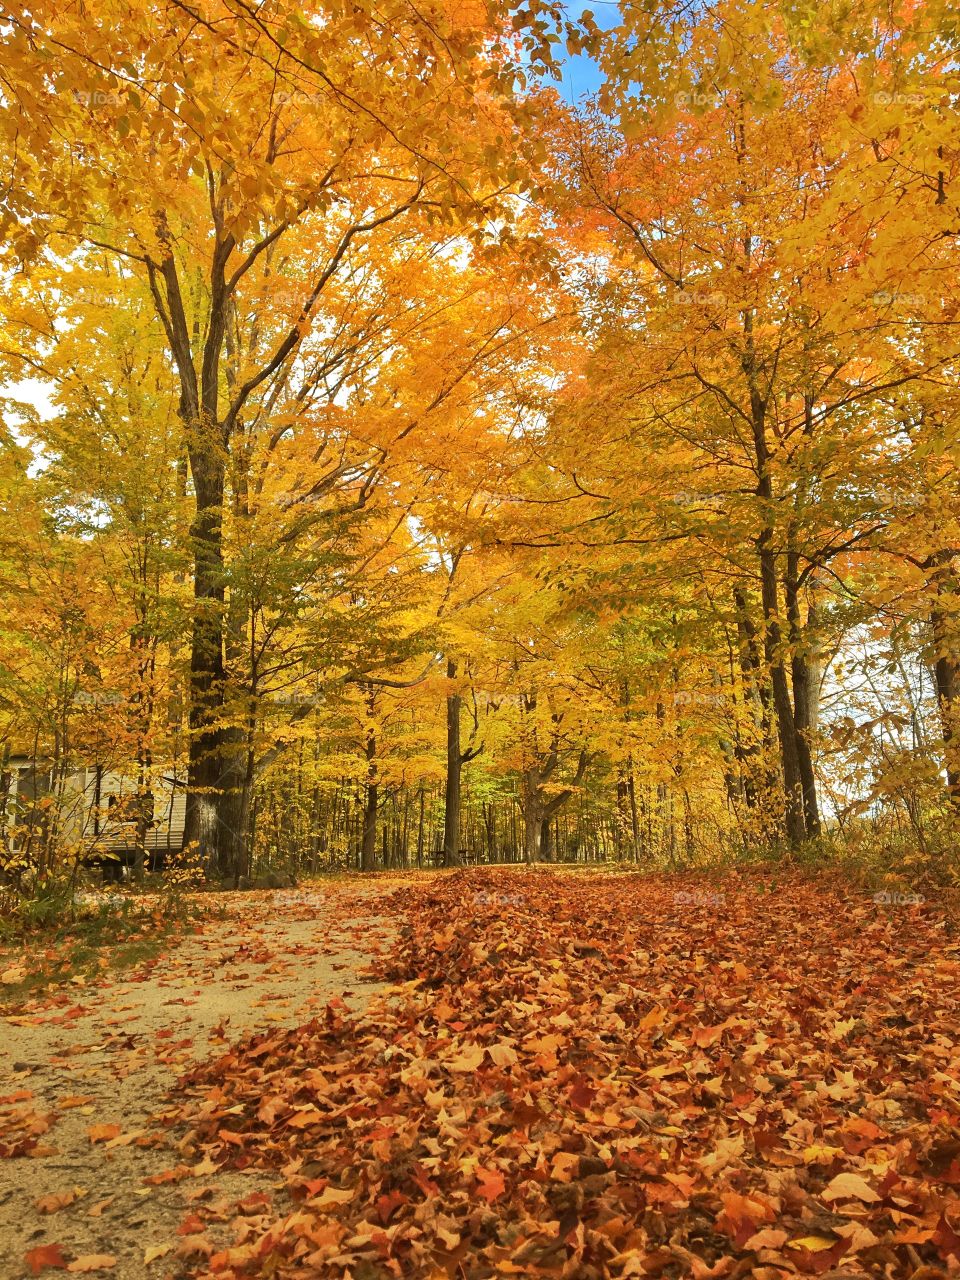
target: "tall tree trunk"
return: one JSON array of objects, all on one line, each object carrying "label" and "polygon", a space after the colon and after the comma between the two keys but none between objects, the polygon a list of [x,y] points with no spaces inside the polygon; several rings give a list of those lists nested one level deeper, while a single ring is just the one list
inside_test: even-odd
[{"label": "tall tree trunk", "polygon": [[224,568],[222,549],[222,512],[224,493],[224,469],[214,446],[203,449],[191,449],[191,464],[195,485],[196,512],[191,529],[194,559],[194,606],[191,639],[188,777],[184,839],[185,844],[196,844],[207,867],[219,867],[222,718],[224,674],[223,634]]},{"label": "tall tree trunk", "polygon": [[361,846],[361,871],[373,871],[376,867],[376,845],[378,798],[379,789],[376,781],[371,781],[366,785]]},{"label": "tall tree trunk", "polygon": [[769,777],[769,757],[765,758],[764,750],[771,737],[770,714],[771,693],[763,668],[757,633],[744,592],[737,588],[733,593],[736,615],[738,659],[743,682],[743,706],[750,715],[745,726],[738,723],[735,756],[741,767],[744,799],[749,809],[758,809],[761,790],[768,792],[774,779]]},{"label": "tall tree trunk", "polygon": [[376,841],[379,795],[377,760],[377,747],[376,726],[374,718],[376,707],[376,694],[373,686],[368,685],[366,689],[366,702],[367,722],[364,747],[364,753],[367,764],[360,847],[360,863],[362,872],[375,870],[377,856]]},{"label": "tall tree trunk", "polygon": [[806,645],[812,640],[813,632],[810,617],[805,629],[801,620],[798,581],[798,559],[795,552],[788,553],[785,586],[785,595],[791,647],[791,672],[794,712],[794,730],[806,836],[811,837],[819,835],[821,831],[812,748],[812,737],[814,730],[815,703],[812,699],[812,687],[816,681],[815,666],[808,659]]},{"label": "tall tree trunk", "polygon": [[248,735],[242,725],[228,725],[221,732],[221,769],[217,798],[218,820],[218,836],[214,857],[207,859],[207,877],[222,879],[236,884],[246,861],[249,841],[249,792],[248,769],[249,746]]},{"label": "tall tree trunk", "polygon": [[639,863],[640,857],[640,848],[641,838],[635,778],[633,770],[632,758],[629,762],[628,784],[634,861]]},{"label": "tall tree trunk", "polygon": [[365,753],[368,762],[361,844],[361,871],[373,871],[376,866],[376,839],[379,790],[376,769],[376,739],[372,728],[367,737]]},{"label": "tall tree trunk", "polygon": [[523,816],[524,820],[523,835],[523,854],[525,862],[529,864],[537,863],[540,857],[541,817],[539,810],[533,802],[524,809]]},{"label": "tall tree trunk", "polygon": [[[463,761],[460,742],[461,695],[458,690],[446,694],[446,737],[447,753],[443,845],[443,865],[449,867],[461,865],[459,838],[461,799],[461,777]],[[448,658],[446,672],[448,680],[453,681],[458,673],[455,660]]]},{"label": "tall tree trunk", "polygon": [[419,788],[419,802],[417,836],[417,848],[416,857],[418,869],[423,867],[423,859],[425,844],[425,792],[422,782]]},{"label": "tall tree trunk", "polygon": [[617,772],[616,795],[616,819],[614,825],[614,847],[615,855],[619,860],[623,855],[624,845],[627,839],[630,828],[630,789],[628,777],[625,769],[621,766]]},{"label": "tall tree trunk", "polygon": [[956,571],[953,567],[956,552],[948,549],[929,557],[926,568],[932,569],[936,598],[930,616],[933,645],[933,666],[941,728],[948,797],[953,807],[960,810],[960,644],[958,640],[957,601],[960,585]]},{"label": "tall tree trunk", "polygon": [[[791,845],[799,845],[806,834],[793,709],[784,658],[779,613],[779,586],[774,536],[775,532],[774,493],[766,424],[767,399],[761,388],[754,338],[753,312],[748,310],[743,313],[744,347],[742,366],[749,387],[750,413],[757,481],[756,494],[759,504],[760,527],[756,540],[760,574],[765,666],[770,674],[784,794],[786,836]],[[744,244],[746,259],[750,260],[752,245],[748,236]]]},{"label": "tall tree trunk", "polygon": [[783,652],[782,636],[779,619],[779,596],[776,557],[770,545],[772,530],[765,528],[758,543],[761,577],[761,595],[764,618],[765,657],[771,680],[784,794],[786,836],[792,846],[800,845],[805,837],[806,831],[796,726]]}]

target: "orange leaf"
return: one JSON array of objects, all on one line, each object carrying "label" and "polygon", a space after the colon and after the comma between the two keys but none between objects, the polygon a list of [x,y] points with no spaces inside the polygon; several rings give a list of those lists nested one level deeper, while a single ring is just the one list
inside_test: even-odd
[{"label": "orange leaf", "polygon": [[56,1212],[72,1203],[76,1198],[76,1194],[73,1190],[56,1193],[50,1193],[37,1199],[34,1203],[38,1212],[48,1214]]},{"label": "orange leaf", "polygon": [[490,1204],[505,1192],[505,1182],[502,1174],[497,1169],[490,1169],[480,1166],[476,1170],[477,1184],[477,1194]]},{"label": "orange leaf", "polygon": [[87,1132],[91,1143],[104,1142],[111,1140],[116,1137],[121,1133],[121,1126],[118,1124],[98,1124],[90,1127]]},{"label": "orange leaf", "polygon": [[306,1107],[292,1114],[286,1122],[290,1126],[299,1129],[303,1129],[322,1122],[324,1118],[323,1112],[314,1107]]}]

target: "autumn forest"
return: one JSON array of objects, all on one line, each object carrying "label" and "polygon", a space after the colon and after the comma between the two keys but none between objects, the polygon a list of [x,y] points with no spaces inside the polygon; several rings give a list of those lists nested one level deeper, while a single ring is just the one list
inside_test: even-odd
[{"label": "autumn forest", "polygon": [[0,1257],[0,1280],[60,1270],[163,1280],[445,1280],[500,1276],[936,1280],[960,1276],[960,289],[960,12],[945,0],[601,0],[0,0]]},{"label": "autumn forest", "polygon": [[[229,880],[264,865],[394,867],[475,861],[624,859],[680,866],[761,846],[874,842],[942,862],[959,796],[955,257],[960,214],[954,189],[952,19],[934,6],[906,16],[872,10],[819,25],[810,6],[625,8],[613,30],[547,6],[305,7],[73,5],[5,9],[2,371],[6,388],[2,480],[2,738],[6,758],[27,761],[44,786],[22,786],[7,818],[28,824],[26,862],[37,869],[78,854],[66,780],[80,767],[122,776],[122,811],[143,851],[163,783],[184,799],[183,835],[210,874]],[[554,85],[565,51],[590,56],[603,73],[596,94],[570,106]]]}]

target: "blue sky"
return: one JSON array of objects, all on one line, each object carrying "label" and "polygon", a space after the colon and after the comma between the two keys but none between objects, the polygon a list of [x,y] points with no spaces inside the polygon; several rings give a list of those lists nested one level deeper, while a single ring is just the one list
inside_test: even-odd
[{"label": "blue sky", "polygon": [[[589,58],[582,56],[570,57],[564,55],[562,83],[559,87],[563,98],[569,102],[575,102],[582,97],[593,93],[599,88],[601,77],[597,65]],[[567,12],[571,16],[578,15],[586,10],[592,11],[598,26],[604,28],[616,26],[620,16],[619,5],[613,0],[576,0],[568,6]]]}]

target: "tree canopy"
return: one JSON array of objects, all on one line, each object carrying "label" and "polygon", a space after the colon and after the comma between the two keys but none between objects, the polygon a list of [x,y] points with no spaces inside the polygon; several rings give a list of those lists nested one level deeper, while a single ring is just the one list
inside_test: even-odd
[{"label": "tree canopy", "polygon": [[[79,825],[64,814],[77,774],[123,778],[140,869],[164,787],[184,798],[183,841],[208,878],[236,883],[262,869],[619,858],[674,866],[759,850],[872,844],[955,872],[952,850],[960,804],[960,492],[958,488],[957,139],[956,16],[950,6],[622,5],[610,25],[550,4],[203,0],[147,4],[38,2],[0,4],[5,56],[0,82],[0,373],[4,386],[0,471],[0,705],[8,874],[42,873],[89,856],[101,793]],[[556,71],[571,53],[593,58],[601,87],[574,105],[557,92]]]}]

